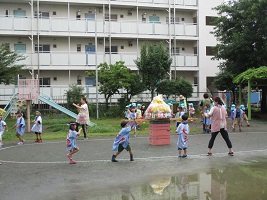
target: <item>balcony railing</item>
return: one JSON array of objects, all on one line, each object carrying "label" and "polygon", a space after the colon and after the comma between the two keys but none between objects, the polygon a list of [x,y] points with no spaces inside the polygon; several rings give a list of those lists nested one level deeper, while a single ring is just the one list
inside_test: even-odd
[{"label": "balcony railing", "polygon": [[[94,34],[96,32],[99,34],[104,34],[104,26],[106,33],[118,34],[123,35],[123,34],[156,35],[163,35],[167,36],[169,35],[184,36],[190,36],[197,37],[197,25],[192,23],[182,23],[170,24],[170,30],[168,24],[164,23],[151,23],[149,22],[145,23],[133,21],[114,21],[103,23],[103,21],[98,21],[82,19],[81,20],[62,18],[50,18],[44,19],[43,18],[39,19],[39,28],[40,32],[51,32],[56,33],[60,32],[83,33],[90,33]],[[35,17],[32,24],[32,19],[28,17],[21,18],[12,16],[10,17],[0,16],[0,31],[37,31],[37,20]],[[96,26],[97,32],[95,29]]]},{"label": "balcony railing", "polygon": [[[40,66],[96,66],[95,59],[95,54],[90,53],[74,52],[70,52],[70,54],[67,52],[51,52],[47,53],[39,53],[39,62]],[[134,60],[138,59],[136,53],[126,53],[108,54],[104,54],[103,52],[97,54],[97,60],[98,64],[106,61],[108,64],[110,60],[112,64],[118,61],[124,61],[126,66],[135,67]],[[172,57],[173,59],[172,66],[175,66],[175,58],[176,60],[176,67],[197,67],[198,65],[197,59],[197,55],[189,54],[180,54],[175,56],[173,54]],[[21,55],[25,56],[25,60],[20,60],[17,64],[28,66],[38,66],[38,54],[36,53],[30,54],[32,53],[24,53]],[[30,59],[32,55],[32,60]]]},{"label": "balcony railing", "polygon": [[[169,1],[171,5],[175,5],[173,4],[184,6],[196,6],[198,5],[198,1],[196,0],[111,0],[111,3],[116,2],[129,3],[133,2],[131,3],[148,4],[162,4],[169,5]],[[97,1],[104,2],[108,2],[108,0],[99,0]]]}]

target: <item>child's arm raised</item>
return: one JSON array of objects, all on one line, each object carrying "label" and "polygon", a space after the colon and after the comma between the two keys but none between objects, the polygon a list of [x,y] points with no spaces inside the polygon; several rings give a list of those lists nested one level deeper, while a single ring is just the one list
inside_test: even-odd
[{"label": "child's arm raised", "polygon": [[80,128],[77,135],[79,136],[81,134],[82,128]]}]

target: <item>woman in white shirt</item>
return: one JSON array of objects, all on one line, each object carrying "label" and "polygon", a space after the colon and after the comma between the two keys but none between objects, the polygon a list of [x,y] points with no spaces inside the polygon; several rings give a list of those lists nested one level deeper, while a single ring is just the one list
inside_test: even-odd
[{"label": "woman in white shirt", "polygon": [[86,98],[84,97],[82,97],[80,101],[81,102],[81,106],[74,103],[73,102],[73,106],[75,106],[79,111],[76,121],[76,128],[77,130],[75,131],[78,131],[78,126],[81,125],[82,125],[82,127],[84,135],[84,139],[88,139],[87,137],[87,133],[86,126],[89,125],[90,122],[89,113],[87,102]]}]

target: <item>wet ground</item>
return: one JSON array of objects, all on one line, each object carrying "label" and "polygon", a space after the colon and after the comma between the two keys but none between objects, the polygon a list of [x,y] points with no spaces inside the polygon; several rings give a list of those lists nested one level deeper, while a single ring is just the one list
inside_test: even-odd
[{"label": "wet ground", "polygon": [[68,165],[65,149],[65,141],[46,141],[42,144],[35,144],[28,140],[24,146],[17,146],[13,143],[5,143],[5,148],[0,151],[0,159],[2,163],[0,167],[0,200],[39,200],[47,199],[56,200],[60,199],[81,200],[98,200],[163,199],[236,199],[267,199],[267,134],[264,123],[256,123],[251,127],[244,127],[242,132],[229,133],[233,144],[235,156],[231,157],[227,156],[228,150],[224,141],[219,135],[215,142],[212,157],[206,157],[207,147],[210,136],[203,134],[191,135],[189,139],[188,158],[182,159],[177,159],[177,136],[173,134],[171,138],[171,144],[166,146],[149,146],[147,137],[139,137],[130,139],[136,161],[130,162],[128,152],[124,152],[118,157],[119,163],[111,163],[112,148],[113,138],[91,139],[87,141],[77,141],[81,151],[72,156],[79,162],[75,165]]}]

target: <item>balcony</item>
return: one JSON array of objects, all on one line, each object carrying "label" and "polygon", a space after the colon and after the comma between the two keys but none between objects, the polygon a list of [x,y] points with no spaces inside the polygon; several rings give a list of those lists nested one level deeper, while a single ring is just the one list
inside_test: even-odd
[{"label": "balcony", "polygon": [[[193,37],[197,37],[197,25],[192,23],[182,23],[170,24],[170,29],[168,24],[154,23],[145,23],[133,21],[114,21],[108,22],[98,21],[82,19],[81,20],[62,18],[51,18],[45,19],[41,18],[43,19],[39,19],[39,29],[41,33],[50,33],[58,35],[60,33],[68,35],[69,31],[72,34],[78,33],[93,37],[96,31],[95,28],[96,27],[99,38],[104,35],[104,26],[105,28],[105,33],[110,33],[114,36],[120,36],[132,34],[136,37],[136,35],[142,36],[146,37],[152,35],[156,35],[166,37],[170,35],[183,36]],[[5,32],[5,31],[29,31],[33,30],[35,33],[37,30],[37,20],[35,17],[33,20],[33,24],[31,18],[6,17],[0,16],[0,31]],[[29,32],[24,34],[30,34]],[[16,34],[15,32],[12,34]]]},{"label": "balcony", "polygon": [[[48,68],[49,69],[56,69],[60,70],[69,69],[69,65],[74,71],[75,67],[78,70],[84,69],[84,66],[96,66],[95,54],[91,54],[79,52],[50,52],[48,53],[40,53],[39,60],[39,64],[44,69]],[[109,62],[114,63],[117,61],[124,61],[126,66],[130,67],[131,69],[135,69],[136,66],[134,62],[137,58],[137,54],[133,52],[123,53],[111,54],[105,54],[101,52],[97,54],[97,63]],[[180,55],[172,56],[173,58],[172,66],[175,66],[175,59],[176,61],[176,67],[198,67],[197,55],[187,54],[183,54],[185,55]],[[24,65],[27,67],[32,66],[38,66],[38,54],[36,53],[33,54],[29,53],[25,53],[21,55],[25,55],[26,59],[18,62],[17,64]],[[32,55],[32,60],[30,59]]]},{"label": "balcony", "polygon": [[[169,1],[170,1],[171,6],[172,5],[176,4],[174,5],[187,6],[196,6],[198,5],[198,1],[197,0],[111,0],[111,3],[117,2],[126,3],[138,3],[139,5],[146,4],[150,4],[169,5]],[[101,1],[105,1],[107,0],[103,0]]]}]

